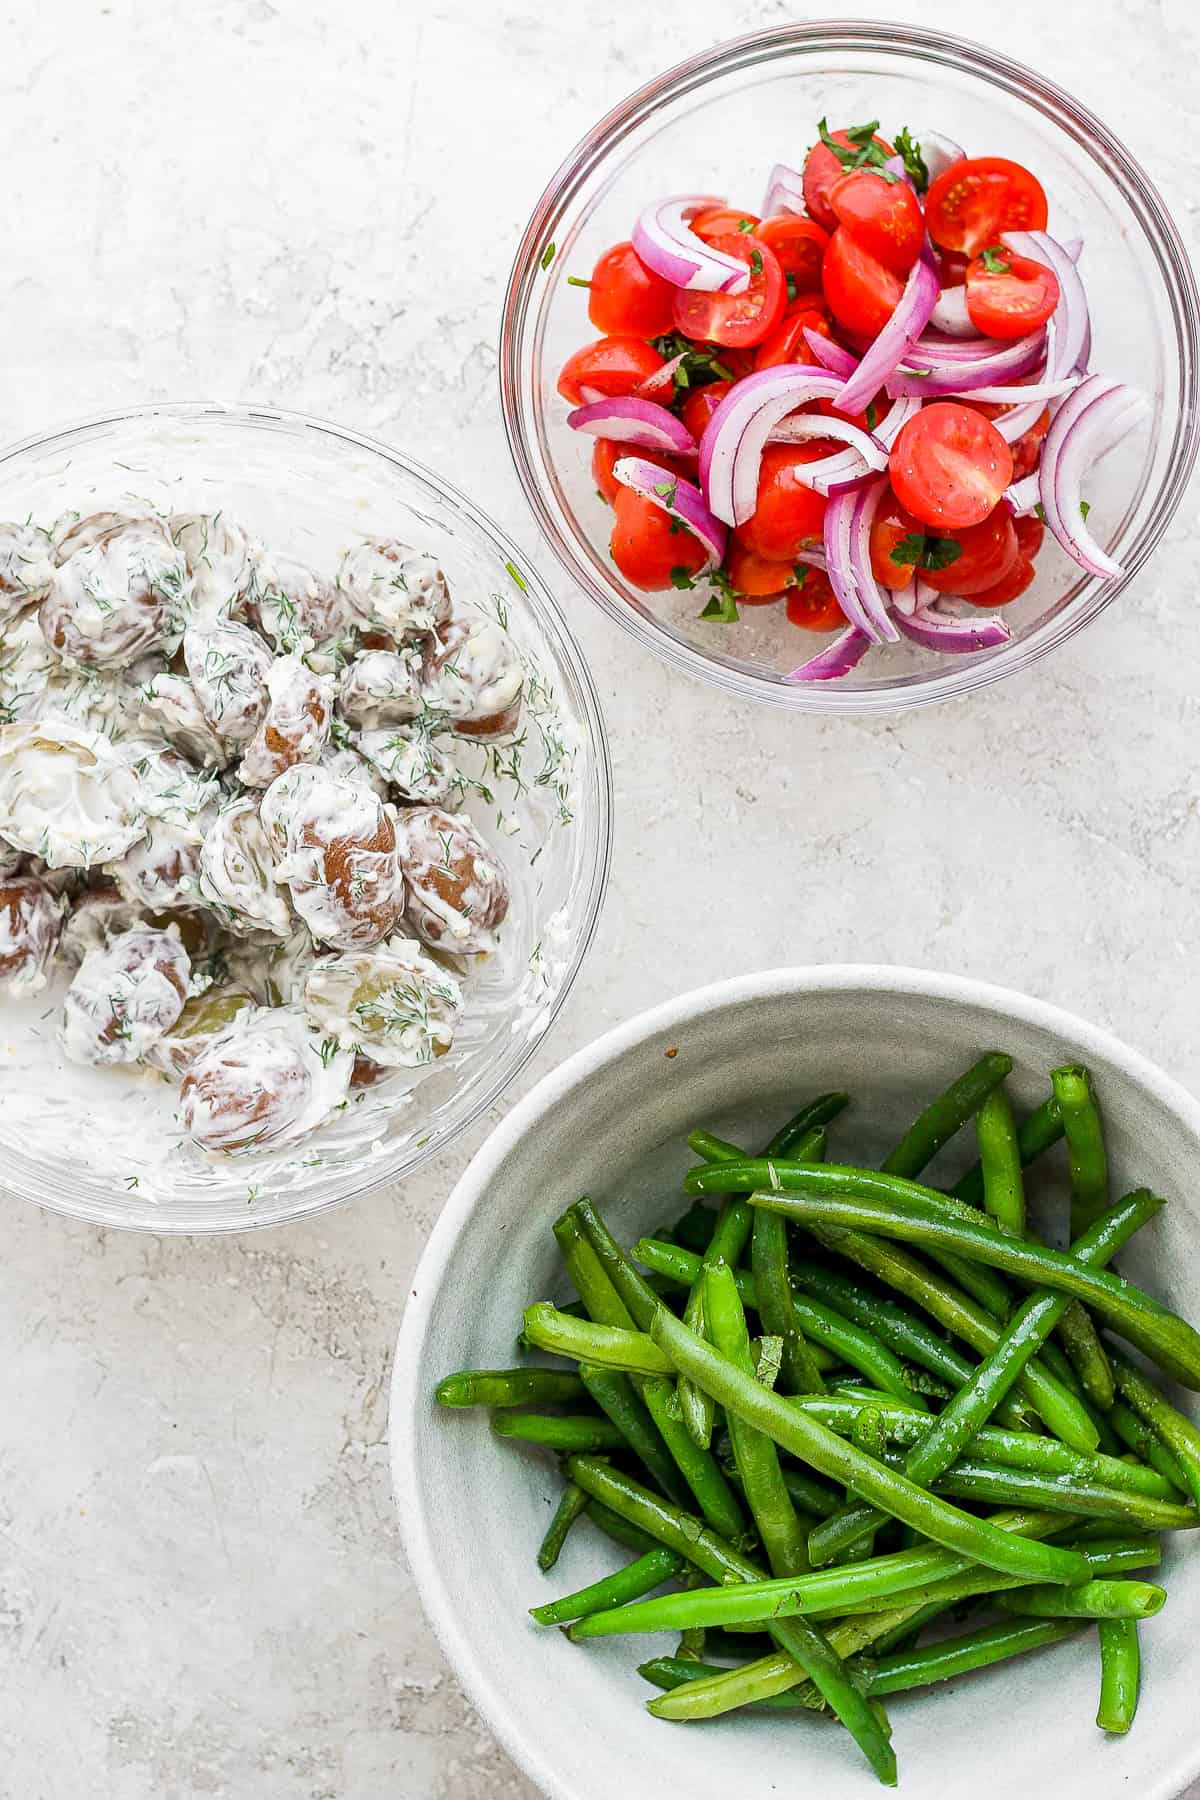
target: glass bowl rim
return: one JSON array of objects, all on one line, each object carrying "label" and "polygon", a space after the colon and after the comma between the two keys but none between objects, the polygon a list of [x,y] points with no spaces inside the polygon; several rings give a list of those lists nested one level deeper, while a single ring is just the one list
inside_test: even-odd
[{"label": "glass bowl rim", "polygon": [[[565,571],[628,634],[682,672],[745,698],[794,712],[859,714],[903,711],[959,697],[1034,666],[1090,623],[1121,595],[1157,547],[1184,497],[1200,448],[1197,366],[1200,361],[1200,291],[1179,231],[1147,173],[1095,114],[1047,77],[976,41],[901,21],[820,20],[769,27],[740,35],[697,53],[653,77],[611,108],[574,146],[545,185],[517,247],[502,305],[499,372],[502,417],[516,474],[540,531]],[[1093,161],[1105,161],[1153,254],[1172,314],[1178,343],[1179,443],[1147,517],[1129,546],[1122,575],[1109,583],[1089,577],[1071,605],[995,655],[959,663],[907,685],[840,692],[836,683],[798,684],[721,665],[634,609],[611,581],[602,581],[580,553],[539,480],[540,455],[530,436],[523,403],[525,348],[538,275],[559,218],[616,145],[660,107],[731,71],[768,62],[785,53],[822,50],[837,52],[868,51],[954,67],[1008,93],[1070,132]]]},{"label": "glass bowl rim", "polygon": [[126,405],[64,423],[0,446],[0,470],[22,455],[52,448],[101,427],[162,419],[184,423],[209,421],[299,428],[376,455],[443,500],[515,568],[539,629],[577,684],[581,730],[591,754],[597,803],[580,923],[569,966],[537,1030],[524,1041],[510,1069],[480,1086],[463,1116],[444,1121],[393,1163],[327,1195],[312,1194],[293,1210],[273,1217],[252,1216],[200,1223],[191,1218],[173,1222],[166,1209],[147,1209],[140,1215],[119,1217],[94,1205],[73,1203],[69,1195],[36,1194],[0,1183],[0,1192],[43,1207],[47,1211],[100,1227],[169,1236],[215,1236],[281,1227],[309,1218],[403,1181],[464,1134],[518,1078],[553,1026],[573,988],[594,937],[609,882],[613,842],[613,778],[608,735],[594,678],[563,610],[540,574],[510,536],[453,484],[415,458],[367,434],[317,416],[267,404],[212,401],[158,401]]}]

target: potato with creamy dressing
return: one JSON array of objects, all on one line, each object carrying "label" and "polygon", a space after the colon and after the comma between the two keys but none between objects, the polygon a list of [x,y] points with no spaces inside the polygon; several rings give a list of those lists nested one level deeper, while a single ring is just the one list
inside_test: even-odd
[{"label": "potato with creamy dressing", "polygon": [[345,1101],[353,1066],[353,1055],[318,1034],[298,1008],[277,1007],[240,1015],[201,1050],[186,1070],[181,1091],[180,1120],[185,1133],[204,1151],[231,1155],[298,1142],[318,1127]]},{"label": "potato with creamy dressing", "polygon": [[510,893],[504,870],[465,814],[451,814],[437,807],[420,807],[404,811],[398,822],[399,850],[409,894],[405,916],[416,936],[425,944],[459,954],[480,954],[494,949],[497,929],[507,915]]},{"label": "potato with creamy dressing", "polygon": [[142,1061],[152,1045],[177,1022],[187,997],[190,978],[190,959],[175,928],[163,929],[137,924],[86,953],[65,997],[59,1037],[70,1060],[85,1064],[110,1065]]}]

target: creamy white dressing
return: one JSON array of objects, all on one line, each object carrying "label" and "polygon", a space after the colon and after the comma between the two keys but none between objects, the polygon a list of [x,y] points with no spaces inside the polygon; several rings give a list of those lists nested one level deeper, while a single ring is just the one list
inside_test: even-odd
[{"label": "creamy white dressing", "polygon": [[180,1119],[186,1134],[203,1149],[233,1155],[299,1141],[320,1125],[345,1100],[353,1068],[353,1056],[330,1040],[324,1040],[298,1007],[277,1007],[236,1019],[195,1057],[186,1073],[181,1093]]},{"label": "creamy white dressing", "polygon": [[342,1046],[363,1054],[385,1068],[420,1067],[449,1050],[463,1004],[462,988],[456,978],[426,955],[414,940],[396,937],[368,951],[346,954],[319,963],[308,976],[303,993],[308,1016]]},{"label": "creamy white dressing", "polygon": [[436,557],[393,540],[368,540],[347,550],[338,569],[337,586],[361,621],[367,626],[391,638],[397,645],[432,631],[451,614],[451,601],[447,581]]},{"label": "creamy white dressing", "polygon": [[190,979],[190,961],[174,925],[163,931],[139,925],[115,936],[108,943],[87,952],[66,994],[59,1033],[66,1056],[76,1062],[104,1065],[139,1062],[181,1015]]}]

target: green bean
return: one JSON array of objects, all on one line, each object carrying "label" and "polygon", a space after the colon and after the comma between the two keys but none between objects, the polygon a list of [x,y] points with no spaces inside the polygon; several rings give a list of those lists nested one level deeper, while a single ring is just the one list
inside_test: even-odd
[{"label": "green bean", "polygon": [[1100,1578],[1075,1587],[1034,1587],[997,1595],[997,1604],[1004,1610],[1024,1616],[1112,1619],[1140,1619],[1150,1617],[1160,1611],[1167,1597],[1162,1587],[1139,1581]]},{"label": "green bean", "polygon": [[[665,1691],[671,1691],[689,1683],[725,1675],[730,1672],[719,1666],[681,1657],[656,1657],[638,1666],[638,1673],[653,1685]],[[803,1709],[818,1713],[827,1711],[823,1697],[805,1684],[806,1699],[800,1698],[801,1690],[791,1689],[779,1694],[768,1694],[758,1704],[765,1708],[790,1710]],[[1069,1628],[1059,1624],[1054,1626],[1046,1625],[1042,1629],[1064,1630]]]},{"label": "green bean", "polygon": [[783,1480],[794,1503],[803,1511],[819,1518],[829,1516],[839,1509],[841,1502],[837,1491],[817,1481],[805,1471],[786,1465],[783,1469]]},{"label": "green bean", "polygon": [[1053,1070],[1051,1080],[1066,1134],[1071,1173],[1071,1236],[1077,1237],[1108,1204],[1108,1168],[1102,1128],[1087,1070],[1077,1064]]},{"label": "green bean", "polygon": [[580,1361],[630,1372],[662,1375],[672,1372],[671,1364],[665,1355],[654,1346],[645,1333],[598,1325],[590,1321],[577,1319],[546,1302],[539,1302],[528,1308],[524,1315],[525,1330],[531,1342],[540,1348]]},{"label": "green bean", "polygon": [[1193,1529],[1200,1525],[1200,1516],[1193,1507],[1075,1478],[995,1465],[971,1456],[961,1458],[932,1483],[932,1491],[961,1499],[980,1500],[995,1504],[1056,1507],[1074,1514],[1118,1520],[1132,1527],[1158,1531]]},{"label": "green bean", "polygon": [[[982,1355],[992,1352],[1002,1339],[1004,1329],[990,1313],[898,1245],[855,1231],[835,1231],[817,1227],[813,1233],[826,1247],[846,1257],[918,1305],[945,1328]],[[1055,1434],[1082,1451],[1096,1447],[1097,1432],[1084,1407],[1036,1359],[1027,1364],[1017,1383],[1025,1397]]]},{"label": "green bean", "polygon": [[688,1134],[687,1143],[694,1153],[709,1162],[730,1160],[741,1154],[739,1147],[731,1142],[707,1130],[697,1129]]},{"label": "green bean", "polygon": [[628,1447],[642,1463],[661,1490],[680,1505],[689,1499],[689,1492],[644,1403],[628,1376],[610,1368],[584,1363],[580,1367],[580,1375],[590,1396],[616,1427]]},{"label": "green bean", "polygon": [[[806,1539],[782,1479],[776,1446],[770,1439],[735,1415],[728,1418],[730,1437],[746,1500],[773,1573],[780,1576],[794,1575],[807,1568]],[[753,1381],[754,1367],[744,1313],[731,1268],[720,1262],[705,1270],[705,1309],[715,1349]]]},{"label": "green bean", "polygon": [[437,1385],[434,1396],[440,1405],[453,1408],[522,1406],[528,1404],[568,1404],[583,1398],[584,1390],[579,1378],[572,1372],[533,1367],[505,1370],[462,1370],[446,1377]]},{"label": "green bean", "polygon": [[639,1555],[662,1547],[659,1540],[599,1501],[585,1494],[584,1499],[591,1502],[587,1507],[587,1516],[610,1541]]},{"label": "green bean", "polygon": [[[906,1591],[896,1604],[914,1608],[937,1605],[939,1612],[954,1607],[969,1599],[1028,1589],[1036,1584],[977,1567],[959,1575],[943,1578]],[[1155,1538],[1103,1541],[1080,1541],[1073,1547],[1083,1556],[1089,1567],[1089,1579],[1099,1576],[1109,1576],[1156,1565],[1161,1559],[1160,1546]],[[886,1600],[867,1602],[852,1618],[867,1619],[889,1606]]]},{"label": "green bean", "polygon": [[1057,1327],[1059,1339],[1087,1397],[1093,1404],[1104,1411],[1111,1406],[1114,1396],[1114,1385],[1111,1367],[1095,1328],[1085,1308],[1077,1302],[1066,1309]]},{"label": "green bean", "polygon": [[1190,1492],[1187,1478],[1178,1459],[1155,1435],[1148,1426],[1118,1399],[1106,1415],[1107,1421],[1127,1447],[1166,1479],[1181,1494],[1186,1495]]},{"label": "green bean", "polygon": [[940,1544],[1004,1572],[1066,1582],[1081,1578],[1079,1554],[1017,1539],[934,1498],[903,1477],[857,1451],[787,1400],[770,1392],[721,1357],[661,1306],[651,1326],[652,1339],[678,1367],[732,1413],[761,1429],[778,1444],[817,1471],[857,1491],[864,1498]]},{"label": "green bean", "polygon": [[960,1076],[921,1113],[881,1165],[884,1171],[911,1178],[920,1174],[946,1142],[975,1114],[991,1092],[1012,1072],[1012,1058],[1002,1053],[991,1052],[986,1054]]},{"label": "green bean", "polygon": [[1121,1396],[1146,1423],[1176,1459],[1187,1485],[1187,1490],[1196,1504],[1200,1507],[1200,1431],[1125,1357],[1114,1351],[1113,1358],[1114,1377]]},{"label": "green bean", "polygon": [[754,1277],[759,1316],[765,1333],[779,1336],[782,1341],[782,1375],[787,1388],[794,1393],[821,1393],[824,1385],[820,1373],[811,1359],[807,1342],[797,1323],[789,1278],[789,1264],[786,1223],[777,1216],[761,1210],[754,1215],[751,1242],[751,1264]]},{"label": "green bean", "polygon": [[1101,1690],[1096,1722],[1101,1729],[1114,1734],[1123,1734],[1131,1728],[1136,1711],[1140,1679],[1140,1651],[1136,1618],[1106,1619],[1099,1620],[1098,1631],[1101,1665]]},{"label": "green bean", "polygon": [[976,1115],[976,1127],[984,1189],[984,1208],[1000,1228],[1017,1237],[1025,1235],[1026,1212],[1020,1153],[1012,1107],[1005,1087],[1000,1083],[986,1096]]},{"label": "green bean", "polygon": [[592,1613],[634,1601],[679,1575],[685,1566],[683,1557],[659,1545],[624,1567],[587,1586],[557,1600],[529,1609],[534,1621],[544,1625],[559,1625],[583,1618]]},{"label": "green bean", "polygon": [[773,1137],[767,1147],[766,1154],[789,1157],[795,1156],[797,1145],[828,1124],[842,1112],[849,1103],[849,1096],[842,1092],[830,1092],[818,1096],[795,1114]]},{"label": "green bean", "polygon": [[881,1783],[890,1786],[897,1784],[896,1756],[890,1744],[891,1728],[881,1702],[866,1697],[825,1633],[807,1619],[800,1618],[776,1626],[781,1644],[786,1648],[791,1647],[796,1660],[854,1738]]},{"label": "green bean", "polygon": [[890,1199],[881,1198],[880,1177],[877,1172],[816,1165],[789,1165],[789,1191],[756,1192],[751,1201],[800,1221],[858,1228],[920,1244],[952,1244],[971,1257],[998,1267],[1026,1282],[1081,1299],[1185,1386],[1200,1388],[1200,1333],[1132,1284],[1106,1271],[1085,1268],[1070,1254],[1012,1239],[981,1218],[973,1223],[936,1216],[925,1207],[925,1190],[915,1188],[915,1197],[900,1183]]},{"label": "green bean", "polygon": [[628,1330],[634,1329],[634,1319],[619,1295],[583,1229],[575,1210],[571,1207],[554,1222],[553,1231],[562,1253],[566,1269],[589,1316],[596,1324]]},{"label": "green bean", "polygon": [[588,1415],[543,1415],[501,1412],[492,1417],[491,1428],[495,1435],[549,1448],[559,1452],[603,1452],[623,1448],[626,1441],[622,1431],[607,1418]]},{"label": "green bean", "polygon": [[[829,1348],[888,1392],[901,1397],[914,1398],[899,1361],[876,1336],[818,1302],[793,1293],[792,1306],[801,1329],[816,1342]],[[648,1267],[685,1285],[699,1276],[700,1260],[680,1248],[643,1238],[633,1246],[633,1254]],[[757,1285],[753,1275],[745,1271],[735,1271],[735,1281],[744,1306],[758,1311]]]},{"label": "green bean", "polygon": [[589,1506],[589,1497],[575,1482],[567,1482],[537,1553],[537,1565],[544,1571],[549,1571],[556,1563],[566,1538],[575,1522]]},{"label": "green bean", "polygon": [[702,1202],[694,1201],[687,1211],[675,1220],[669,1231],[657,1231],[656,1235],[678,1243],[701,1254],[707,1249],[716,1221],[716,1214]]},{"label": "green bean", "polygon": [[1064,1619],[1050,1619],[1034,1622],[1003,1621],[965,1635],[912,1650],[880,1657],[855,1669],[868,1694],[879,1695],[910,1691],[980,1669],[1077,1634],[1082,1627],[1081,1622]]},{"label": "green bean", "polygon": [[[1022,1168],[1026,1168],[1060,1140],[1064,1136],[1063,1126],[1056,1099],[1051,1093],[1018,1127],[1018,1146]],[[984,1194],[982,1167],[977,1164],[961,1178],[952,1191],[956,1198],[978,1207],[982,1207]]]}]

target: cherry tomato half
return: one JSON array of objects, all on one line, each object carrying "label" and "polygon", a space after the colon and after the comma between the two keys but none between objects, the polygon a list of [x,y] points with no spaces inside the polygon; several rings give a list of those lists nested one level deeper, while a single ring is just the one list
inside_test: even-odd
[{"label": "cherry tomato half", "polygon": [[835,446],[823,439],[799,444],[767,444],[761,463],[755,512],[738,530],[739,541],[768,561],[791,562],[798,551],[821,538],[827,500],[799,480],[796,471],[802,465],[829,456]]},{"label": "cherry tomato half", "polygon": [[755,370],[787,363],[796,363],[821,366],[805,335],[806,328],[815,331],[826,337],[832,337],[828,317],[823,308],[819,310],[811,306],[791,306],[769,336],[755,351]]},{"label": "cherry tomato half", "polygon": [[873,256],[843,227],[839,226],[834,232],[823,258],[822,282],[826,301],[838,322],[848,331],[866,338],[875,338],[887,323],[901,296],[903,282]]},{"label": "cherry tomato half", "polygon": [[711,245],[716,238],[738,233],[745,234],[755,230],[760,222],[759,217],[751,212],[723,206],[710,208],[695,216],[690,223],[690,229]]},{"label": "cherry tomato half", "polygon": [[944,288],[964,285],[969,258],[959,252],[939,249],[938,258],[940,285]]},{"label": "cherry tomato half", "polygon": [[740,295],[679,289],[674,294],[674,320],[676,329],[691,339],[743,349],[761,343],[779,321],[786,303],[786,284],[778,261],[769,246],[750,234],[730,235],[713,238],[712,248],[746,263],[750,269],[749,287]]},{"label": "cherry tomato half", "polygon": [[905,181],[890,181],[880,173],[865,168],[844,175],[831,190],[829,201],[841,227],[868,253],[899,277],[907,276],[920,252],[924,235],[924,223],[919,203],[913,190]]},{"label": "cherry tomato half", "polygon": [[672,327],[673,286],[649,269],[638,256],[631,242],[621,242],[599,257],[592,274],[588,302],[588,318],[599,332],[650,338],[669,332]]},{"label": "cherry tomato half", "polygon": [[671,576],[692,577],[706,561],[706,552],[695,536],[642,494],[623,486],[618,489],[614,504],[614,522],[610,542],[610,553],[619,570],[631,584],[645,591],[665,590],[675,585]]},{"label": "cherry tomato half", "polygon": [[898,591],[910,585],[914,577],[915,565],[914,561],[896,562],[891,555],[906,539],[910,541],[925,535],[925,527],[901,506],[894,495],[887,495],[877,508],[870,535],[870,555],[873,573],[878,581],[890,590]]},{"label": "cherry tomato half", "polygon": [[1047,196],[1034,175],[1021,165],[1003,158],[966,158],[951,165],[932,183],[926,196],[925,219],[930,234],[939,247],[976,256],[988,244],[1001,238],[1005,230],[1045,230],[1048,218]]},{"label": "cherry tomato half", "polygon": [[999,505],[979,524],[958,529],[950,540],[959,546],[959,555],[941,568],[924,568],[921,575],[927,584],[939,592],[968,597],[989,589],[1004,578],[1020,555],[1018,540],[1008,505]]},{"label": "cherry tomato half", "polygon": [[603,397],[629,396],[648,377],[663,366],[664,360],[650,344],[635,336],[615,335],[600,339],[579,349],[564,363],[558,379],[558,393],[575,406]]},{"label": "cherry tomato half", "polygon": [[[803,194],[809,216],[831,233],[838,221],[830,203],[832,188],[848,172],[846,163],[822,140],[813,146],[807,154],[803,174]],[[850,138],[847,130],[834,130],[829,136],[854,156],[859,148]],[[894,154],[892,146],[877,135],[872,140],[887,157]]]},{"label": "cherry tomato half", "polygon": [[1029,587],[1034,579],[1035,571],[1033,562],[1027,556],[1019,555],[1006,573],[995,585],[972,595],[964,596],[968,604],[984,609],[991,609],[1005,605],[1015,599]]},{"label": "cherry tomato half", "polygon": [[1049,410],[1045,409],[1033,425],[1012,445],[1014,482],[1032,473],[1039,463],[1042,445],[1051,424]]},{"label": "cherry tomato half", "polygon": [[780,264],[786,280],[790,279],[793,298],[820,289],[822,254],[829,240],[829,233],[811,220],[798,215],[785,214],[769,216],[755,227],[755,236],[770,246]]},{"label": "cherry tomato half", "polygon": [[977,411],[954,402],[932,402],[903,426],[890,453],[890,474],[893,489],[901,504],[937,533],[949,535],[985,520],[1013,479],[1011,450],[992,424]]},{"label": "cherry tomato half", "polygon": [[1031,513],[1017,518],[1013,523],[1021,555],[1032,561],[1039,552],[1044,538],[1045,528],[1040,518]]},{"label": "cherry tomato half", "polygon": [[681,409],[681,419],[698,443],[708,423],[720,402],[735,384],[730,380],[718,380],[696,389],[689,393]]},{"label": "cherry tomato half", "polygon": [[801,628],[818,632],[832,632],[844,627],[846,620],[826,572],[813,568],[805,568],[803,581],[799,580],[801,569],[796,568],[797,590],[788,594],[786,612],[789,622]]},{"label": "cherry tomato half", "polygon": [[613,477],[614,463],[630,454],[651,462],[675,476],[690,480],[695,480],[695,465],[659,452],[643,450],[611,439],[599,438],[595,440],[591,463],[592,475],[596,486],[603,499],[613,505],[622,486]]},{"label": "cherry tomato half", "polygon": [[783,561],[768,560],[751,549],[735,533],[726,558],[726,572],[739,600],[747,604],[769,604],[782,598],[784,591],[795,580],[792,565]]},{"label": "cherry tomato half", "polygon": [[1032,259],[1017,255],[1002,244],[989,246],[968,264],[966,275],[966,307],[971,320],[980,333],[998,339],[1016,339],[1042,327],[1058,307],[1060,292],[1059,280],[1051,269]]}]

